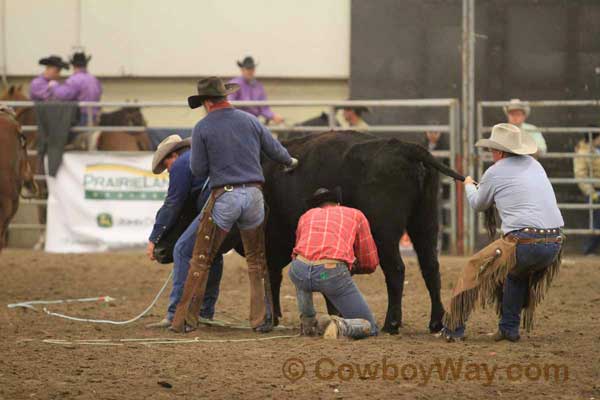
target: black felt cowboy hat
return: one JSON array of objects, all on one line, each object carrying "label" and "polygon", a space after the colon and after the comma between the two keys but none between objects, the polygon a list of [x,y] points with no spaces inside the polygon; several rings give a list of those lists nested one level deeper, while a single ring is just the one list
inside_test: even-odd
[{"label": "black felt cowboy hat", "polygon": [[342,204],[342,193],[341,188],[338,186],[331,190],[324,188],[320,188],[316,190],[310,198],[306,200],[307,207],[310,209],[318,207],[322,204],[328,202],[338,203]]},{"label": "black felt cowboy hat", "polygon": [[51,56],[40,59],[39,62],[40,65],[51,66],[58,67],[56,68],[63,69],[69,69],[69,64],[62,60],[61,56],[52,55]]},{"label": "black felt cowboy hat", "polygon": [[86,67],[88,63],[91,59],[91,55],[87,56],[84,52],[75,52],[72,56],[70,60],[70,62],[73,66],[78,67]]},{"label": "black felt cowboy hat", "polygon": [[248,56],[241,61],[237,61],[237,64],[240,68],[253,69],[259,64],[256,64],[253,58],[254,57]]},{"label": "black felt cowboy hat", "polygon": [[235,92],[239,89],[239,85],[234,83],[224,83],[219,77],[209,77],[198,81],[197,86],[198,95],[188,96],[188,104],[190,108],[194,109],[201,106],[204,99],[208,97],[223,97]]},{"label": "black felt cowboy hat", "polygon": [[350,110],[354,111],[359,116],[363,114],[372,112],[372,108],[365,106],[345,106],[341,107],[337,107],[337,109]]}]

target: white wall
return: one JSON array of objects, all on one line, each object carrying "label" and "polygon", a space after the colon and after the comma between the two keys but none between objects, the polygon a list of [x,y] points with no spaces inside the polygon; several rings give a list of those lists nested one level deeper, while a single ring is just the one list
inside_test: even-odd
[{"label": "white wall", "polygon": [[347,78],[349,74],[350,24],[350,0],[62,0],[0,0],[5,2],[6,66],[8,75],[33,75],[39,72],[38,59],[52,53],[66,57],[79,42],[94,56],[89,69],[101,76],[134,76],[151,77],[224,75],[229,76],[237,74],[236,60],[250,53],[258,61],[260,76],[295,78]]}]

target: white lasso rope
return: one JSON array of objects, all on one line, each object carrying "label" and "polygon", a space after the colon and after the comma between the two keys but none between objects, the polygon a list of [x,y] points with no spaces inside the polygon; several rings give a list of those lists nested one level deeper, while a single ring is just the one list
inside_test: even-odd
[{"label": "white lasso rope", "polygon": [[[167,286],[173,274],[172,269],[165,282],[148,307],[138,315],[131,319],[124,321],[105,320],[75,317],[63,314],[53,312],[44,307],[43,311],[48,315],[61,318],[79,322],[95,323],[99,323],[117,325],[124,325],[132,323],[140,319],[148,313],[155,305]],[[100,297],[74,299],[56,300],[39,300],[8,304],[8,308],[26,307],[25,308],[35,309],[34,305],[39,304],[58,304],[78,302],[104,301],[106,302],[115,300],[109,296],[102,296]]]},{"label": "white lasso rope", "polygon": [[272,336],[256,338],[228,339],[201,339],[199,336],[192,339],[166,338],[117,339],[94,339],[72,340],[72,341],[61,339],[45,339],[41,341],[46,344],[63,345],[85,345],[108,346],[122,346],[128,344],[157,345],[164,344],[178,344],[201,343],[231,343],[252,342],[294,338],[301,336],[299,335],[281,335],[277,336]]},{"label": "white lasso rope", "polygon": [[154,306],[168,285],[173,273],[172,269],[168,276],[163,285],[150,304],[147,308],[138,315],[128,320],[124,321],[103,320],[97,319],[93,319],[74,317],[58,313],[52,312],[45,307],[42,309],[45,313],[51,316],[62,318],[69,320],[80,322],[95,323],[118,325],[124,325],[132,323],[140,319],[150,311]]}]

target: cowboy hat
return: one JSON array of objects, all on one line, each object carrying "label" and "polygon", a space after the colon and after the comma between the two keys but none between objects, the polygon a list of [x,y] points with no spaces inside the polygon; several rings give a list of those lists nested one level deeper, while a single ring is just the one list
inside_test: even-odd
[{"label": "cowboy hat", "polygon": [[526,117],[529,116],[530,112],[530,107],[527,102],[523,102],[519,99],[511,99],[508,105],[504,106],[503,109],[504,113],[508,116],[509,112],[512,111],[516,110],[520,110],[524,112]]},{"label": "cowboy hat", "polygon": [[259,64],[256,64],[253,58],[254,57],[248,56],[241,61],[237,61],[237,64],[240,68],[253,69]]},{"label": "cowboy hat", "polygon": [[188,101],[189,107],[193,109],[200,107],[203,101],[206,97],[223,97],[235,92],[239,89],[240,85],[233,83],[228,83],[224,84],[220,78],[216,77],[209,77],[198,81],[197,86],[198,95],[189,96]]},{"label": "cowboy hat", "polygon": [[167,167],[162,163],[166,157],[172,153],[180,149],[191,146],[191,138],[183,139],[178,135],[174,134],[169,136],[162,141],[158,146],[156,151],[154,154],[152,162],[152,172],[155,174],[159,174],[163,172]]},{"label": "cowboy hat", "polygon": [[51,55],[51,56],[39,59],[39,63],[40,65],[51,66],[58,67],[56,68],[63,69],[69,69],[69,64],[62,60],[61,56]]},{"label": "cowboy hat", "polygon": [[522,132],[517,126],[506,123],[503,123],[493,126],[491,135],[489,139],[479,139],[474,146],[479,147],[494,149],[519,155],[535,154],[538,150],[537,145],[532,137],[527,133]]},{"label": "cowboy hat", "polygon": [[88,63],[91,59],[91,55],[87,56],[84,52],[75,52],[72,56],[70,60],[70,62],[73,66],[78,67],[86,67]]},{"label": "cowboy hat", "polygon": [[320,188],[316,190],[310,198],[306,200],[307,207],[310,209],[318,207],[322,204],[327,202],[340,203],[342,202],[342,193],[341,189],[338,185],[332,191],[326,188]]}]

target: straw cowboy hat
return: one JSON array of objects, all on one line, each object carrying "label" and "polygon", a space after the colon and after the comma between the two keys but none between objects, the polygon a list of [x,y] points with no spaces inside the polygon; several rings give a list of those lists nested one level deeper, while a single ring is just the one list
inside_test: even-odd
[{"label": "straw cowboy hat", "polygon": [[511,99],[508,105],[503,107],[503,110],[506,116],[509,112],[515,110],[520,110],[524,112],[526,117],[529,116],[530,112],[530,107],[527,102],[523,102],[519,99]]},{"label": "straw cowboy hat", "polygon": [[537,145],[532,137],[527,133],[522,132],[517,126],[506,123],[503,123],[493,126],[491,135],[489,139],[479,139],[474,146],[479,147],[494,149],[519,155],[535,154],[538,150]]},{"label": "straw cowboy hat", "polygon": [[178,135],[174,134],[169,136],[162,141],[158,146],[156,151],[154,154],[152,162],[152,172],[155,174],[159,174],[163,172],[167,168],[163,163],[164,159],[170,154],[180,149],[191,146],[191,138],[183,139]]},{"label": "straw cowboy hat", "polygon": [[207,97],[223,97],[235,92],[241,87],[237,84],[233,83],[224,83],[219,77],[209,77],[198,81],[197,86],[198,94],[188,97],[188,103],[190,108],[194,109],[202,106],[202,101]]}]

